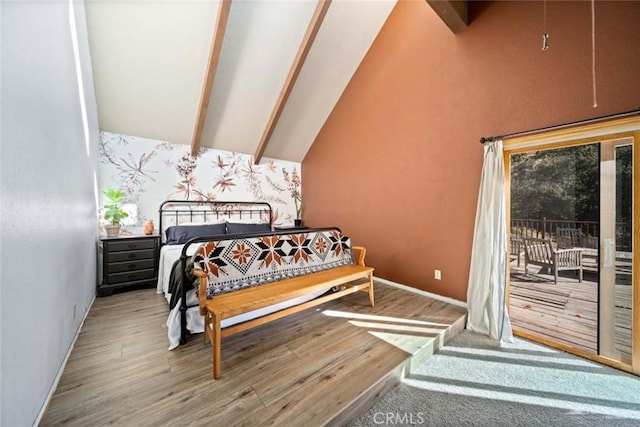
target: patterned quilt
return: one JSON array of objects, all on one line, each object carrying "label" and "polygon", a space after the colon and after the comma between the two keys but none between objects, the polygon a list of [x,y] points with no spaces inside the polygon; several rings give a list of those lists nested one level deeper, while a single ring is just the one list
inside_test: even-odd
[{"label": "patterned quilt", "polygon": [[202,244],[193,256],[194,268],[200,269],[206,272],[208,276],[207,299],[217,295],[246,288],[354,263],[352,257],[350,239],[336,230],[323,230],[277,235],[271,235],[214,241]]}]

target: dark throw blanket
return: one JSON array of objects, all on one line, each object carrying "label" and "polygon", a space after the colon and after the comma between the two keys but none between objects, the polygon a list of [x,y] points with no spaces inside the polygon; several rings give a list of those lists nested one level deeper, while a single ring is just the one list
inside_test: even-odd
[{"label": "dark throw blanket", "polygon": [[[179,259],[173,263],[171,270],[169,281],[168,291],[171,295],[170,304],[170,309],[173,309],[177,304],[182,295],[183,279],[181,260]],[[189,259],[186,266],[187,274],[187,279],[193,288],[196,280],[193,274],[193,261]]]}]

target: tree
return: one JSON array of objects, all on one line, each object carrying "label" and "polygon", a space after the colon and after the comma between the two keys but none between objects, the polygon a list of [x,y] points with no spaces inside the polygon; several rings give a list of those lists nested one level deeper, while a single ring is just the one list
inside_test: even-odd
[{"label": "tree", "polygon": [[[600,144],[591,144],[516,154],[511,156],[511,218],[555,221],[590,222],[600,224]],[[633,210],[633,180],[632,145],[627,145],[616,148],[616,243],[618,250],[631,250],[631,233]],[[599,235],[597,224],[595,229],[589,230]]]},{"label": "tree", "polygon": [[515,219],[540,219],[544,217],[555,220],[586,221],[597,221],[599,201],[599,174],[598,145],[586,145],[516,154],[511,157],[511,216]]},{"label": "tree", "polygon": [[631,145],[616,147],[616,246],[618,250],[632,251],[633,200],[633,150]]}]

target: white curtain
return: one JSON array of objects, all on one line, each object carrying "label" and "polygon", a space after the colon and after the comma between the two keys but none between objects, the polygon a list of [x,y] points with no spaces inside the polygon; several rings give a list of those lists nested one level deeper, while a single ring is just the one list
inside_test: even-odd
[{"label": "white curtain", "polygon": [[467,296],[468,318],[466,328],[487,335],[501,342],[512,342],[512,332],[506,305],[506,280],[507,246],[504,161],[502,140],[484,143],[484,159],[478,199]]}]

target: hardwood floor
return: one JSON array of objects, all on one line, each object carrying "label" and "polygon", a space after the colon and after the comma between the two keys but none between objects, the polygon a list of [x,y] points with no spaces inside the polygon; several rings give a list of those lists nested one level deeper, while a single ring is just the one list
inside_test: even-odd
[{"label": "hardwood floor", "polygon": [[409,364],[412,355],[423,359],[464,327],[465,309],[392,287],[376,284],[376,307],[369,307],[367,293],[356,293],[224,339],[221,377],[217,380],[211,379],[211,346],[203,344],[202,334],[190,337],[188,344],[169,352],[165,324],[168,311],[167,302],[152,289],[138,290],[96,299],[78,338],[56,391],[40,425],[86,426],[91,425],[206,425],[210,426],[255,425],[342,425],[366,410],[376,398],[398,382]]}]

